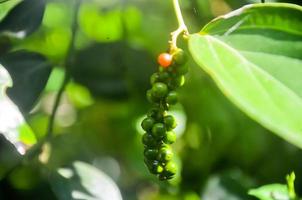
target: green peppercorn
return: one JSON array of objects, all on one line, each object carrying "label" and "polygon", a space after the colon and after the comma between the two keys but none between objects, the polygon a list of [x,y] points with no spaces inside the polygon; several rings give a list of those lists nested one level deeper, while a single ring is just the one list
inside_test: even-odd
[{"label": "green peppercorn", "polygon": [[153,73],[150,78],[150,81],[151,85],[152,85],[157,82],[159,82],[160,78],[159,73]]},{"label": "green peppercorn", "polygon": [[147,114],[148,117],[152,117],[153,118],[157,121],[160,121],[163,117],[165,115],[165,111],[161,110],[163,109],[157,108],[153,107],[155,108],[150,109]]},{"label": "green peppercorn", "polygon": [[142,138],[142,140],[143,144],[149,147],[155,147],[157,144],[157,142],[155,138],[149,133],[145,133]]},{"label": "green peppercorn", "polygon": [[155,122],[155,121],[152,117],[148,117],[146,118],[142,121],[141,126],[145,131],[150,131],[152,128]]},{"label": "green peppercorn", "polygon": [[[145,146],[144,155],[145,159],[144,160],[150,172],[158,175],[159,180],[167,180],[173,178],[176,172],[176,165],[172,162],[173,152],[170,145],[176,141],[176,134],[172,131],[177,125],[175,118],[171,115],[166,115],[166,113],[169,109],[170,106],[176,104],[178,101],[178,94],[174,90],[184,84],[185,78],[183,75],[187,73],[188,67],[184,65],[187,60],[186,55],[182,49],[176,49],[170,56],[171,60],[164,60],[167,58],[162,56],[168,53],[164,53],[159,56],[159,62],[161,66],[159,66],[158,72],[154,73],[150,78],[150,82],[152,87],[146,94],[148,99],[154,106],[148,113],[146,118],[142,121],[141,126],[147,133],[144,134],[142,141]],[[171,62],[168,64],[165,62],[167,61]]]},{"label": "green peppercorn", "polygon": [[175,119],[172,115],[168,115],[164,117],[164,123],[167,130],[171,130],[175,128],[177,125],[177,123]]},{"label": "green peppercorn", "polygon": [[166,131],[165,125],[162,123],[157,123],[153,125],[152,130],[152,134],[157,138],[162,138],[164,135]]},{"label": "green peppercorn", "polygon": [[146,94],[147,98],[150,103],[157,103],[161,100],[160,99],[154,96],[152,90],[148,90]]},{"label": "green peppercorn", "polygon": [[147,159],[152,160],[156,159],[158,154],[158,150],[156,149],[150,148],[146,148],[144,151],[144,155]]},{"label": "green peppercorn", "polygon": [[169,110],[170,105],[168,103],[164,102],[162,102],[161,106],[162,104],[162,106],[165,110]]},{"label": "green peppercorn", "polygon": [[165,68],[161,66],[159,66],[158,70],[159,72],[163,72],[166,71],[166,68]]},{"label": "green peppercorn", "polygon": [[175,89],[181,86],[185,83],[185,78],[182,74],[181,76],[176,76],[172,79],[171,80],[168,84],[169,88],[174,89]]},{"label": "green peppercorn", "polygon": [[173,57],[173,64],[178,65],[182,65],[186,63],[188,58],[187,57],[186,53],[181,49],[178,49],[174,52]]},{"label": "green peppercorn", "polygon": [[154,160],[154,161],[148,164],[147,165],[147,166],[149,170],[152,174],[158,174],[163,172],[163,168],[158,161]]},{"label": "green peppercorn", "polygon": [[168,92],[168,88],[166,84],[159,82],[158,82],[154,84],[151,91],[152,91],[152,96],[156,97],[157,98],[162,98],[166,96]]},{"label": "green peppercorn", "polygon": [[175,142],[177,137],[174,131],[167,131],[163,139],[164,143],[169,144],[171,144]]},{"label": "green peppercorn", "polygon": [[164,181],[169,179],[164,173],[160,173],[158,176],[158,177],[160,181]]},{"label": "green peppercorn", "polygon": [[177,103],[178,101],[178,93],[175,91],[170,91],[167,96],[165,100],[166,100],[166,103],[170,104],[168,105],[173,105]]},{"label": "green peppercorn", "polygon": [[159,80],[163,82],[166,82],[169,78],[170,76],[168,72],[160,72],[159,75]]},{"label": "green peppercorn", "polygon": [[171,177],[175,175],[177,171],[177,165],[172,161],[169,162],[165,164],[167,165],[165,165],[163,175],[164,173],[167,177]]},{"label": "green peppercorn", "polygon": [[180,87],[184,85],[185,81],[185,77],[183,75],[175,78],[175,83],[176,87]]},{"label": "green peppercorn", "polygon": [[172,160],[173,154],[173,152],[171,148],[166,146],[161,148],[160,148],[158,152],[158,159],[163,162],[169,161]]},{"label": "green peppercorn", "polygon": [[177,66],[175,70],[176,74],[179,75],[183,75],[187,74],[189,69],[187,65],[180,65],[182,66]]}]

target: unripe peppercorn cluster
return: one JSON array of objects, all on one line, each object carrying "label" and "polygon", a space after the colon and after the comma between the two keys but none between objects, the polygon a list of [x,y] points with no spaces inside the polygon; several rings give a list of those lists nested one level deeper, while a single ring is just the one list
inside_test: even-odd
[{"label": "unripe peppercorn cluster", "polygon": [[144,161],[151,173],[157,175],[160,180],[167,180],[173,178],[176,173],[177,169],[176,165],[173,160],[173,152],[171,146],[176,140],[176,135],[173,130],[177,125],[175,118],[167,113],[170,107],[178,102],[178,95],[176,89],[184,84],[185,79],[184,75],[188,72],[188,68],[185,64],[187,60],[185,53],[182,49],[176,49],[171,54],[163,53],[158,56],[159,70],[151,76],[150,80],[152,88],[147,91],[147,100],[154,106],[148,113],[146,118],[142,121],[141,125],[145,132],[142,139],[145,148],[144,151]]}]

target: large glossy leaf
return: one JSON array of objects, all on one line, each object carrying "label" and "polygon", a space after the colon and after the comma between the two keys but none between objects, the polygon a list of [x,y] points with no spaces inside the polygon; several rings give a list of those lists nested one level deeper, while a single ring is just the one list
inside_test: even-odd
[{"label": "large glossy leaf", "polygon": [[51,70],[51,64],[41,55],[37,53],[22,50],[7,54],[2,57],[0,57],[0,61],[6,69],[7,69],[13,80],[13,87],[8,89],[8,94],[10,98],[14,101],[23,112],[29,112],[37,101],[46,84],[50,74]]},{"label": "large glossy leaf", "polygon": [[301,7],[289,4],[273,4],[263,4],[249,5],[217,19],[206,25],[200,34],[191,35],[189,41],[189,47],[194,59],[214,80],[225,95],[236,105],[249,116],[267,128],[273,131],[286,140],[302,148],[302,83],[301,79],[302,69],[302,11]]},{"label": "large glossy leaf", "polygon": [[41,24],[45,8],[45,4],[46,4],[45,0],[24,0],[11,10],[0,23],[0,33],[3,34],[19,38],[22,38],[30,34],[36,30],[40,25]]},{"label": "large glossy leaf", "polygon": [[84,199],[91,200],[108,200],[106,199],[115,200],[123,200],[119,189],[112,179],[100,170],[84,162],[77,161],[73,163],[73,168],[63,168],[59,169],[56,173],[51,176],[51,184],[52,188],[57,196],[61,200]]},{"label": "large glossy leaf", "polygon": [[4,135],[5,138],[13,144],[18,151],[22,154],[24,154],[28,147],[35,143],[36,139],[32,131],[25,121],[21,113],[18,108],[6,95],[6,88],[12,85],[12,82],[10,76],[4,67],[0,64],[0,123],[0,134]]}]

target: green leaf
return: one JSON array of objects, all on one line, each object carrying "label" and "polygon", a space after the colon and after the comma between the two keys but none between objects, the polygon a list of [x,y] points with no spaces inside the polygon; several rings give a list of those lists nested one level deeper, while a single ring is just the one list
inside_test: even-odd
[{"label": "green leaf", "polygon": [[0,21],[7,15],[12,8],[18,4],[21,0],[11,0],[7,1],[3,0],[4,1],[0,1],[1,5],[0,3]]},{"label": "green leaf", "polygon": [[27,1],[23,1],[13,8],[5,17],[0,23],[0,34],[8,35],[9,36],[19,38],[23,38],[28,35],[34,32],[40,25],[42,21],[43,15],[45,10],[45,6],[46,4],[45,0],[25,0]]},{"label": "green leaf", "polygon": [[271,185],[266,185],[256,189],[253,189],[249,190],[249,195],[255,196],[261,200],[290,200],[290,198],[288,194],[288,190],[286,185],[278,184],[269,184]]},{"label": "green leaf", "polygon": [[[9,142],[3,135],[0,135],[0,180],[4,177],[6,172],[14,167],[19,162],[22,157],[21,156],[16,149],[14,145]],[[0,197],[0,199],[3,199],[1,196]]]},{"label": "green leaf", "polygon": [[252,182],[250,178],[246,176],[241,172],[237,170],[233,170],[231,171],[227,171],[221,174],[217,175],[211,176],[208,181],[207,181],[203,191],[201,197],[202,200],[248,200],[252,198],[247,195],[247,188],[251,186]]},{"label": "green leaf", "polygon": [[10,76],[3,66],[0,64],[0,123],[0,134],[3,134],[6,139],[12,143],[19,152],[19,153],[24,154],[28,148],[30,146],[36,142],[35,136],[30,128],[26,123],[20,111],[16,105],[7,97],[5,92],[7,87],[11,86],[12,82]]},{"label": "green leaf", "polygon": [[295,187],[294,182],[296,177],[294,172],[290,172],[292,173],[286,176],[287,184],[288,194],[291,200],[292,199],[296,199],[297,197],[295,190]]},{"label": "green leaf", "polygon": [[20,50],[7,54],[0,58],[0,63],[7,69],[13,80],[13,87],[8,89],[8,94],[10,98],[14,101],[23,112],[29,112],[37,101],[41,93],[46,85],[48,79],[51,71],[51,64],[41,55],[37,53]]},{"label": "green leaf", "polygon": [[189,37],[189,49],[194,59],[214,80],[223,93],[237,106],[249,116],[284,139],[302,148],[302,82],[300,77],[302,73],[302,11],[301,7],[289,4],[283,4],[269,3],[261,4],[249,5],[214,20],[204,27],[200,34],[194,34]]},{"label": "green leaf", "polygon": [[61,200],[84,199],[91,200],[103,199],[118,200],[122,200],[122,197],[120,193],[119,189],[112,179],[100,170],[84,162],[77,161],[73,163],[73,168],[63,168],[59,169],[56,173],[51,175],[51,185],[53,190],[57,196]]}]

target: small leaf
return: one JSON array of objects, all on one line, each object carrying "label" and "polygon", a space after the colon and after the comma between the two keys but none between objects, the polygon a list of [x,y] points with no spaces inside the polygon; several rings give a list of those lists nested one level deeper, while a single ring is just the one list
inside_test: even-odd
[{"label": "small leaf", "polygon": [[239,171],[235,170],[231,171],[225,172],[223,174],[215,175],[210,177],[208,181],[207,181],[203,191],[201,197],[202,200],[247,200],[251,199],[247,194],[247,188],[250,187],[251,183],[251,179],[243,174]]},{"label": "small leaf", "polygon": [[18,38],[23,38],[28,35],[34,32],[40,25],[42,21],[43,15],[45,10],[45,6],[46,4],[45,0],[24,0],[12,9],[5,17],[0,23],[0,33],[10,36]]},{"label": "small leaf", "polygon": [[289,4],[267,3],[246,6],[214,20],[205,26],[200,34],[191,35],[189,39],[189,47],[194,59],[213,79],[222,91],[235,105],[252,118],[284,139],[301,148],[302,148],[302,83],[301,79],[302,67],[302,8],[298,6]]},{"label": "small leaf", "polygon": [[266,185],[256,189],[253,189],[249,190],[249,195],[255,196],[261,200],[290,200],[290,198],[288,194],[288,190],[286,185],[278,184],[273,184],[269,185]]},{"label": "small leaf", "polygon": [[21,113],[18,108],[5,94],[6,88],[12,85],[11,79],[8,73],[3,66],[0,65],[0,123],[0,134],[3,134],[7,140],[11,142],[19,152],[19,153],[24,154],[29,146],[30,146],[36,142],[35,136],[30,128],[26,123]]},{"label": "small leaf", "polygon": [[99,199],[121,200],[122,198],[118,188],[110,177],[98,169],[86,163],[80,162],[78,161],[74,163],[74,167],[76,172],[80,178],[82,186],[95,197]]},{"label": "small leaf", "polygon": [[13,87],[8,89],[8,94],[10,98],[14,101],[23,112],[29,112],[37,101],[46,84],[50,74],[51,70],[51,64],[41,55],[37,53],[21,50],[7,54],[0,58],[0,61],[8,71],[12,77],[13,81]]},{"label": "small leaf", "polygon": [[118,188],[112,179],[100,170],[84,162],[76,161],[73,165],[74,168],[63,168],[58,170],[57,173],[53,174],[51,178],[51,184],[52,188],[57,196],[61,200],[81,199],[94,200],[108,200],[106,199],[114,200],[122,200],[122,197]]},{"label": "small leaf", "polygon": [[296,199],[297,197],[295,190],[295,186],[294,183],[296,176],[295,178],[295,174],[293,171],[292,173],[286,176],[287,184],[288,192],[290,199]]}]

